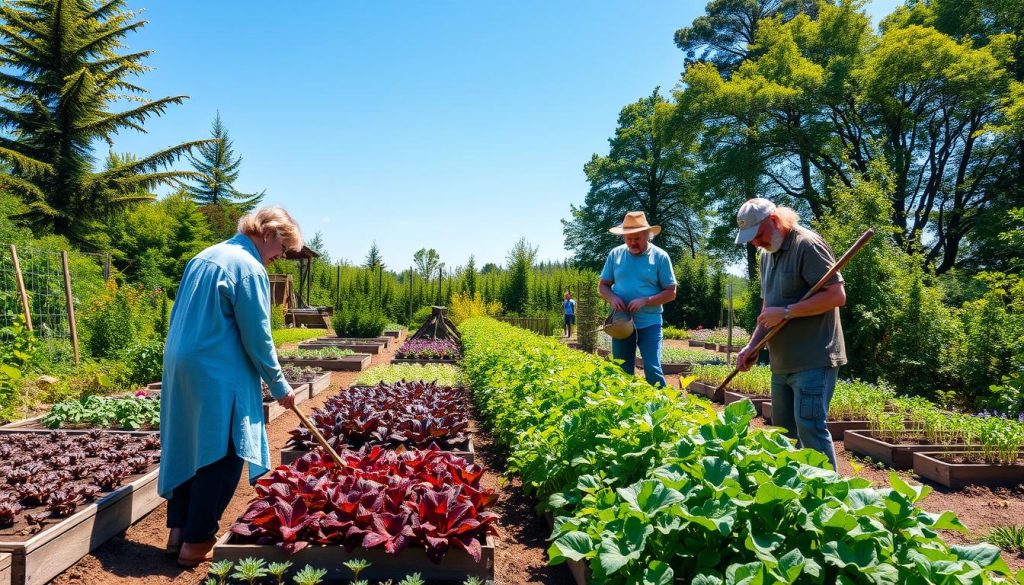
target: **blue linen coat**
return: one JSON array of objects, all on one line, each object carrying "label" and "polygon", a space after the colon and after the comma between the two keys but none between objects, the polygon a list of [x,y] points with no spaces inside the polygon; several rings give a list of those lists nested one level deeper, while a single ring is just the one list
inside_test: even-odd
[{"label": "blue linen coat", "polygon": [[157,493],[169,499],[173,489],[193,477],[198,469],[222,458],[227,454],[228,439],[232,440],[236,454],[248,463],[250,482],[270,470],[271,462],[262,409],[261,377],[276,399],[287,395],[291,389],[282,372],[271,335],[269,279],[255,244],[246,235],[238,234],[233,238],[205,249],[187,264],[173,306],[165,349],[161,399],[161,459]]}]

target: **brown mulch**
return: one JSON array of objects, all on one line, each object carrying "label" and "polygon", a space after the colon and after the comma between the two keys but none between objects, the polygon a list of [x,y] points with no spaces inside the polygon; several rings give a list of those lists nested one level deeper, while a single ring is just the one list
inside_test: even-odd
[{"label": "brown mulch", "polygon": [[[499,526],[501,537],[495,546],[495,583],[515,585],[539,583],[552,584],[572,584],[572,579],[565,566],[549,567],[546,562],[547,537],[548,533],[544,520],[536,515],[533,500],[525,496],[517,480],[505,481],[499,476],[505,462],[488,434],[474,427],[474,443],[479,463],[489,469],[481,483],[500,494],[494,510],[502,517]],[[51,582],[57,585],[162,584],[167,583],[197,585],[206,580],[208,564],[194,569],[180,569],[173,558],[164,554],[163,550],[167,536],[165,503],[81,560]],[[273,462],[279,463],[279,450],[289,438],[289,433],[298,423],[294,415],[284,414],[266,426]],[[221,535],[245,509],[255,493],[247,481],[248,473],[246,469],[221,522]],[[331,388],[299,405],[306,414],[319,407],[334,393],[351,385],[359,373],[351,372],[333,372]],[[372,365],[390,362],[399,343],[389,351],[373,356]]]}]

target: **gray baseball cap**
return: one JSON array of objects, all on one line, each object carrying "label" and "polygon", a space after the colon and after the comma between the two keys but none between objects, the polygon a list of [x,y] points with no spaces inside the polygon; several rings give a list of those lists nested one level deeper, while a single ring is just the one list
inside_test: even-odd
[{"label": "gray baseball cap", "polygon": [[760,225],[776,208],[775,204],[768,200],[763,198],[754,198],[746,201],[740,208],[737,214],[737,223],[739,230],[735,241],[736,245],[749,243],[756,235]]}]

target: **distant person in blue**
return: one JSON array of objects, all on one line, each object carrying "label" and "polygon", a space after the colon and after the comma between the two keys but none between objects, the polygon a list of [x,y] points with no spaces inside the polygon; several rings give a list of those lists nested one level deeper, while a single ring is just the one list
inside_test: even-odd
[{"label": "distant person in blue", "polygon": [[613,234],[622,235],[625,243],[615,248],[609,253],[600,276],[600,293],[616,312],[628,313],[633,319],[635,331],[628,339],[612,339],[612,354],[615,359],[623,360],[622,368],[631,375],[635,369],[635,355],[638,347],[643,360],[645,379],[652,385],[667,385],[661,366],[662,344],[662,305],[676,299],[676,283],[671,260],[666,252],[650,242],[661,230],[659,225],[650,226],[644,213],[636,211],[626,213],[623,223],[608,230]]},{"label": "distant person in blue", "polygon": [[568,338],[572,338],[572,328],[575,323],[575,317],[576,301],[571,296],[570,292],[566,291],[563,303],[564,325],[564,337]]},{"label": "distant person in blue", "polygon": [[161,403],[161,461],[157,492],[168,500],[168,554],[177,554],[179,566],[195,566],[209,559],[221,516],[235,493],[244,462],[248,462],[250,482],[270,470],[271,462],[263,418],[261,380],[268,385],[270,393],[284,408],[292,408],[295,399],[280,367],[271,334],[269,278],[265,267],[289,250],[300,250],[304,244],[298,226],[284,209],[269,206],[240,218],[236,236],[203,250],[187,264],[174,302],[164,356]]}]

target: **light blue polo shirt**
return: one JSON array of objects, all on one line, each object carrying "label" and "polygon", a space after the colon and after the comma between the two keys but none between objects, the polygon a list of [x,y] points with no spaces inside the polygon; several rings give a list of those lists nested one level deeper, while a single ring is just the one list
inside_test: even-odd
[{"label": "light blue polo shirt", "polygon": [[[600,276],[602,281],[612,281],[612,291],[628,305],[632,300],[655,295],[667,288],[677,285],[671,261],[667,253],[662,249],[648,242],[647,250],[639,255],[632,255],[625,244],[616,247],[609,253]],[[662,323],[663,306],[645,306],[633,315],[634,325],[638,329]]]}]

